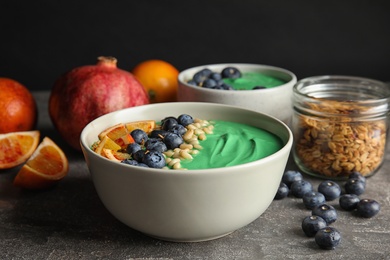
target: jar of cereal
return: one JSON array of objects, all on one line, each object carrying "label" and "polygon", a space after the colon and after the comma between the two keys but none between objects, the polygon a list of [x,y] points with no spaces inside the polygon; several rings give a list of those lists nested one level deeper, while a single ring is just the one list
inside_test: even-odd
[{"label": "jar of cereal", "polygon": [[294,112],[292,120],[292,127],[294,134],[294,141],[293,154],[295,162],[302,171],[313,176],[336,180],[346,179],[352,172],[358,172],[367,177],[375,174],[382,164],[385,155],[388,125],[388,118],[390,106],[390,87],[382,82],[365,78],[346,76],[317,76],[306,78],[297,82],[293,89],[293,102]]}]

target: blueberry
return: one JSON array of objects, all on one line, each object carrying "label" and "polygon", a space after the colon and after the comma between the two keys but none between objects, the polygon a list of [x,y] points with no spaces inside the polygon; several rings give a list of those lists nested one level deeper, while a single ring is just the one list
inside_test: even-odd
[{"label": "blueberry", "polygon": [[380,204],[376,201],[371,199],[364,199],[360,200],[356,207],[357,213],[360,216],[366,218],[370,218],[378,214],[381,208]]},{"label": "blueberry", "polygon": [[233,90],[235,89],[231,86],[225,83],[221,84],[220,87],[224,90]]},{"label": "blueberry", "polygon": [[145,150],[139,150],[133,154],[132,157],[132,158],[138,162],[142,162],[143,161],[144,153],[145,155]]},{"label": "blueberry", "polygon": [[194,122],[193,117],[187,114],[182,114],[180,115],[179,115],[178,119],[178,123],[186,127],[187,126],[190,124],[192,124]]},{"label": "blueberry", "polygon": [[224,78],[231,78],[236,79],[234,78],[239,78],[241,77],[241,73],[237,68],[233,67],[227,67],[223,69],[221,73],[223,79]]},{"label": "blueberry", "polygon": [[310,237],[314,237],[317,232],[321,229],[326,227],[327,225],[326,221],[322,218],[318,216],[312,215],[313,216],[308,216],[303,219],[302,224],[302,229],[306,236]]},{"label": "blueberry", "polygon": [[162,123],[161,128],[166,131],[168,131],[178,124],[178,123],[177,119],[173,117],[168,117],[170,118],[166,118],[162,120]]},{"label": "blueberry", "polygon": [[151,168],[149,166],[144,163],[138,163],[138,165],[136,166],[140,167]]},{"label": "blueberry", "polygon": [[312,215],[315,215],[321,217],[326,221],[328,225],[336,221],[338,216],[337,213],[336,209],[332,206],[327,204],[323,204],[316,206],[312,211]]},{"label": "blueberry", "polygon": [[325,197],[322,193],[315,191],[312,191],[305,193],[302,198],[304,204],[307,209],[312,209],[319,205],[324,204],[326,200]]},{"label": "blueberry", "polygon": [[252,90],[262,89],[266,89],[266,87],[264,86],[256,86],[252,88],[254,89]]},{"label": "blueberry", "polygon": [[168,131],[157,129],[155,130],[153,130],[150,134],[150,138],[158,138],[162,140],[168,132]]},{"label": "blueberry", "polygon": [[133,137],[133,138],[135,142],[139,144],[143,144],[147,141],[148,137],[148,136],[145,131],[144,131],[140,129],[136,129],[134,130],[129,134]]},{"label": "blueberry", "polygon": [[131,155],[138,151],[142,149],[141,145],[135,142],[133,143],[128,144],[126,148],[126,152]]},{"label": "blueberry", "polygon": [[281,182],[278,189],[276,194],[274,198],[275,200],[279,200],[284,198],[288,196],[289,190],[289,189],[285,183]]},{"label": "blueberry", "polygon": [[342,209],[349,211],[356,209],[357,205],[358,204],[360,200],[358,196],[359,195],[353,194],[343,194],[345,195],[341,195],[339,199],[339,204]]},{"label": "blueberry", "polygon": [[212,88],[212,89],[219,90],[225,90],[224,86],[221,84],[222,85],[217,85]]},{"label": "blueberry", "polygon": [[282,182],[286,184],[289,187],[291,187],[291,184],[295,181],[302,180],[303,178],[302,174],[298,171],[290,170],[286,171],[285,171],[282,178]]},{"label": "blueberry", "polygon": [[151,138],[145,143],[145,147],[147,150],[154,151],[164,152],[167,151],[167,147],[165,143],[161,140],[163,139],[155,138]]},{"label": "blueberry", "polygon": [[321,182],[318,187],[318,192],[322,193],[327,201],[331,201],[334,200],[339,197],[341,193],[341,189],[339,185],[335,182],[328,180]]},{"label": "blueberry", "polygon": [[211,89],[218,85],[217,83],[218,82],[212,79],[207,79],[200,85],[204,88],[208,88]]},{"label": "blueberry", "polygon": [[173,133],[169,132],[164,138],[163,140],[166,145],[168,149],[174,149],[178,147],[183,143],[183,139],[180,135]]},{"label": "blueberry", "polygon": [[332,227],[326,227],[321,229],[316,233],[315,237],[315,241],[318,246],[322,249],[331,250],[336,248],[339,244],[341,240],[341,236],[340,232],[336,229]]},{"label": "blueberry", "polygon": [[209,69],[205,68],[206,69],[203,69],[194,74],[194,75],[192,79],[196,84],[197,85],[199,85],[204,81],[209,78],[209,77],[212,73],[213,72]]},{"label": "blueberry", "polygon": [[161,152],[157,151],[147,151],[144,156],[142,162],[151,168],[162,168],[166,165],[165,158]]},{"label": "blueberry", "polygon": [[348,178],[351,179],[356,178],[360,180],[365,184],[366,184],[366,179],[361,173],[354,171],[356,172],[351,173]]},{"label": "blueberry", "polygon": [[197,83],[192,79],[188,81],[187,80],[187,84],[197,86]]},{"label": "blueberry", "polygon": [[221,74],[216,72],[212,72],[209,76],[209,79],[212,79],[216,81],[217,82],[221,81],[222,80],[222,76]]},{"label": "blueberry", "polygon": [[364,193],[365,191],[365,183],[359,179],[357,178],[351,178],[347,180],[344,186],[346,193],[360,195]]},{"label": "blueberry", "polygon": [[174,133],[175,133],[179,135],[184,135],[187,131],[187,130],[183,125],[179,124],[174,126],[168,131]]},{"label": "blueberry", "polygon": [[139,163],[137,161],[133,159],[126,159],[120,162],[126,164],[130,165],[137,166],[138,166]]},{"label": "blueberry", "polygon": [[292,183],[290,188],[292,195],[293,195],[298,198],[302,198],[304,194],[313,190],[312,184],[309,182],[305,180],[299,180]]}]

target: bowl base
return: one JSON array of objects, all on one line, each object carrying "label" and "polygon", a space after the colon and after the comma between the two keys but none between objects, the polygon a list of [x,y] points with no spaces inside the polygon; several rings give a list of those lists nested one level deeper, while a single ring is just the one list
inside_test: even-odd
[{"label": "bowl base", "polygon": [[150,237],[161,240],[172,242],[192,243],[197,242],[203,242],[218,239],[226,236],[236,231],[229,231],[231,232],[223,233],[225,234],[210,237],[194,238],[176,238],[162,237],[149,234],[145,233],[142,233]]}]

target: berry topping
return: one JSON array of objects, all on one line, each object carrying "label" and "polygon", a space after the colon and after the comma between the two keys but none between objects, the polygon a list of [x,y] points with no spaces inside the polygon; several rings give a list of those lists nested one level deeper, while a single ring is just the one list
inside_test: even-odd
[{"label": "berry topping", "polygon": [[167,150],[167,146],[166,145],[162,140],[163,139],[155,138],[150,138],[145,144],[145,146],[146,150],[162,152],[165,152]]},{"label": "berry topping", "polygon": [[162,124],[161,126],[163,130],[168,131],[178,124],[178,123],[177,119],[173,117],[168,117],[170,118],[166,118],[162,120]]},{"label": "berry topping", "polygon": [[144,156],[142,162],[151,168],[163,168],[166,164],[165,159],[162,153],[158,151],[147,151]]},{"label": "berry topping", "polygon": [[193,123],[194,122],[193,117],[187,114],[181,114],[178,118],[178,123],[186,127],[188,125]]},{"label": "berry topping", "polygon": [[183,135],[185,134],[187,130],[183,125],[179,124],[174,126],[168,131],[182,136]]},{"label": "berry topping", "polygon": [[210,88],[210,89],[215,87],[216,85],[217,87],[217,81],[216,81],[212,79],[207,79],[204,81],[203,82],[201,86],[205,88]]},{"label": "berry topping", "polygon": [[221,73],[223,79],[224,78],[231,78],[236,79],[234,78],[239,78],[241,77],[241,73],[237,68],[233,67],[227,67],[223,69]]},{"label": "berry topping", "polygon": [[126,152],[130,154],[131,155],[138,151],[142,149],[141,145],[137,143],[131,143],[127,146],[126,151]]},{"label": "berry topping", "polygon": [[135,160],[133,159],[126,159],[120,162],[126,164],[130,165],[137,166],[140,164]]},{"label": "berry topping", "polygon": [[130,134],[133,138],[136,143],[140,144],[144,144],[148,139],[148,135],[143,130],[139,129],[134,129],[136,130],[133,130]]},{"label": "berry topping", "polygon": [[174,149],[178,147],[183,143],[183,139],[180,135],[173,133],[169,132],[164,138],[164,142],[166,145],[168,149]]},{"label": "berry topping", "polygon": [[158,138],[163,139],[168,132],[168,131],[157,129],[155,130],[153,130],[150,134],[150,138]]},{"label": "berry topping", "polygon": [[136,152],[132,155],[133,159],[140,163],[141,162],[143,161],[143,158],[145,154],[145,150],[140,150]]},{"label": "berry topping", "polygon": [[213,72],[209,69],[206,68],[199,71],[200,72],[195,73],[192,80],[197,84],[195,85],[199,85],[204,81],[209,78],[209,77],[212,73]]}]

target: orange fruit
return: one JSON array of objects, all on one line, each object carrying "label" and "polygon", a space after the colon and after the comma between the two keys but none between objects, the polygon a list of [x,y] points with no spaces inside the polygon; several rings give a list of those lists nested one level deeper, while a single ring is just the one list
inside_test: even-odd
[{"label": "orange fruit", "polygon": [[102,155],[103,148],[104,149],[108,149],[112,150],[117,151],[122,149],[122,147],[115,142],[106,135],[107,136],[103,136],[101,140],[94,144],[92,148],[95,152]]},{"label": "orange fruit", "polygon": [[8,169],[14,167],[23,163],[31,156],[37,147],[39,142],[40,132],[38,131],[23,131],[21,132],[16,132],[4,134],[0,134],[0,169]]},{"label": "orange fruit", "polygon": [[107,158],[114,161],[119,162],[120,162],[126,159],[130,159],[130,155],[127,153],[123,153],[118,151],[110,150],[112,149],[103,148],[102,155]]},{"label": "orange fruit", "polygon": [[152,59],[140,63],[133,68],[132,73],[141,83],[144,87],[148,93],[150,102],[153,103],[168,102],[172,102],[177,100],[178,77],[179,71],[171,64],[167,62],[162,60]]},{"label": "orange fruit", "polygon": [[21,131],[29,131],[34,129],[36,123],[37,117],[37,109],[35,100],[30,91],[24,86],[18,82],[12,79],[0,77],[0,119],[1,117],[0,126],[0,134],[5,133]]},{"label": "orange fruit", "polygon": [[126,127],[123,123],[122,123],[115,125],[106,129],[99,134],[98,136],[99,140],[102,140],[104,136],[106,136],[113,140],[116,143],[125,149],[127,145],[134,142],[134,140],[130,134]]},{"label": "orange fruit", "polygon": [[69,166],[67,158],[62,150],[49,138],[45,137],[31,156],[19,171],[14,180],[14,185],[24,188],[31,189],[41,189],[50,187],[65,177],[68,172]]},{"label": "orange fruit", "polygon": [[140,129],[147,133],[149,133],[154,130],[154,129],[156,126],[156,122],[153,120],[141,120],[143,121],[138,121],[130,122],[125,124],[126,127],[130,134],[133,130],[137,129]]}]

